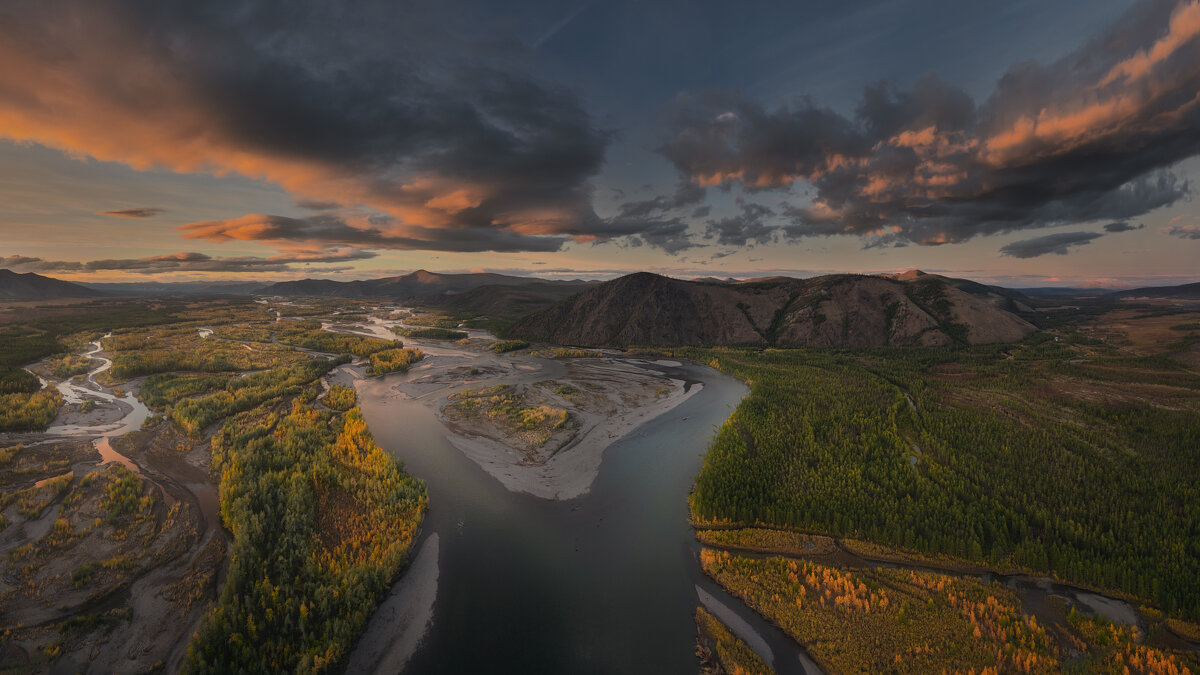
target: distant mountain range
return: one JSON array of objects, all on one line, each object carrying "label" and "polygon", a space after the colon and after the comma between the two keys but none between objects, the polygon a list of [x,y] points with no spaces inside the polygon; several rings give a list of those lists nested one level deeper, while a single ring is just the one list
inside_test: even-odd
[{"label": "distant mountain range", "polygon": [[460,313],[480,315],[492,318],[514,319],[562,300],[597,282],[576,280],[562,281],[488,273],[464,274],[442,274],[420,270],[405,275],[370,280],[342,282],[326,280],[306,280],[277,283],[263,289],[259,294],[266,295],[313,297],[382,298],[429,307],[436,307]]},{"label": "distant mountain range", "polygon": [[1069,297],[1095,302],[1158,299],[1181,301],[1200,300],[1200,284],[1125,290],[1036,288],[1017,290],[912,270],[903,274],[871,276],[838,274],[805,279],[778,277],[744,280],[710,278],[687,281],[646,273],[633,274],[606,282],[574,280],[560,281],[491,273],[443,274],[420,270],[404,275],[357,281],[313,279],[273,283],[233,281],[193,282],[74,283],[30,273],[22,274],[0,269],[0,300],[43,300],[128,295],[194,295],[233,294],[302,297],[380,298],[499,320],[495,327],[517,336],[562,344],[599,345],[749,344],[760,345],[862,346],[1005,342],[1017,340],[1032,331],[1036,308]]},{"label": "distant mountain range", "polygon": [[1017,341],[1036,330],[1032,324],[1004,307],[1022,305],[1028,309],[1028,302],[1016,291],[916,272],[893,276],[830,275],[807,279],[777,277],[732,283],[685,281],[647,273],[632,274],[587,289],[566,300],[519,320],[509,332],[512,336],[560,344],[588,346],[759,345],[839,347],[867,347],[893,345],[945,345],[955,343],[974,344]]},{"label": "distant mountain range", "polygon": [[342,282],[322,279],[309,279],[276,283],[262,289],[259,294],[285,296],[366,298],[377,297],[396,299],[406,299],[447,295],[486,286],[557,286],[578,289],[579,282],[554,281],[532,278],[490,273],[460,274],[444,274],[419,270],[405,275],[368,280]]},{"label": "distant mountain range", "polygon": [[0,269],[0,300],[44,300],[100,297],[106,294],[98,290],[88,288],[81,285],[32,273],[17,273],[7,269]]},{"label": "distant mountain range", "polygon": [[1135,289],[1113,292],[1113,296],[1122,299],[1151,298],[1156,299],[1195,299],[1200,300],[1200,283],[1192,283],[1177,286],[1153,287]]},{"label": "distant mountain range", "polygon": [[207,295],[215,294],[248,295],[258,293],[271,284],[267,282],[213,281],[213,282],[131,282],[106,283],[85,282],[80,285],[107,293],[126,295]]}]

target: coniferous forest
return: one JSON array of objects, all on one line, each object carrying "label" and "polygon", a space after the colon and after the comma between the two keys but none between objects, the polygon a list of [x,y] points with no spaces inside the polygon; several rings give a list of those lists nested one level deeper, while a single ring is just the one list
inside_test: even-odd
[{"label": "coniferous forest", "polygon": [[699,523],[773,526],[868,540],[920,553],[944,554],[997,569],[1049,574],[1075,584],[1119,592],[1187,618],[1200,618],[1200,424],[1196,423],[1200,376],[1167,355],[1131,356],[1083,336],[1046,333],[1016,345],[930,350],[675,350],[675,354],[706,362],[749,383],[751,392],[715,437],[691,500]]}]

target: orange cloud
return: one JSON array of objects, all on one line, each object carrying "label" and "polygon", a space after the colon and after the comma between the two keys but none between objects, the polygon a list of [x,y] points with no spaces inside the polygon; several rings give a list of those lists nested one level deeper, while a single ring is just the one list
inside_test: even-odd
[{"label": "orange cloud", "polygon": [[[339,203],[390,214],[415,242],[427,235],[419,229],[507,230],[515,243],[515,224],[535,219],[547,223],[546,233],[561,233],[594,217],[586,182],[600,169],[608,139],[569,93],[511,74],[472,65],[437,82],[403,61],[356,61],[354,54],[307,53],[299,36],[288,51],[260,39],[259,31],[228,30],[221,12],[137,12],[108,3],[68,2],[52,6],[29,2],[0,22],[0,139],[38,143],[77,156],[122,163],[134,168],[244,176],[274,183],[303,201]],[[318,51],[325,26],[304,24],[290,25]],[[228,237],[253,236],[254,223],[238,222],[225,231]]]},{"label": "orange cloud", "polygon": [[[773,108],[727,95],[681,97],[676,125],[661,152],[687,177],[702,186],[742,185],[750,191],[786,187],[801,179],[817,188],[810,207],[784,209],[794,223],[783,228],[790,237],[848,232],[879,238],[880,227],[901,227],[887,236],[928,245],[960,241],[976,235],[1070,223],[1127,221],[1184,198],[1189,188],[1170,168],[1200,151],[1200,0],[1185,0],[1172,7],[1159,3],[1140,4],[1130,12],[1142,12],[1136,32],[1121,24],[1055,64],[1020,63],[1002,77],[994,93],[979,105],[963,91],[928,75],[903,92],[885,84],[868,87],[854,117],[844,116],[810,101]],[[707,108],[737,111],[733,121],[706,114]]]},{"label": "orange cloud", "polygon": [[1121,79],[1132,80],[1144,77],[1157,65],[1165,61],[1184,45],[1200,33],[1200,2],[1192,1],[1177,8],[1170,18],[1167,33],[1148,49],[1140,50],[1129,58],[1115,65],[1098,84],[1103,87]]}]

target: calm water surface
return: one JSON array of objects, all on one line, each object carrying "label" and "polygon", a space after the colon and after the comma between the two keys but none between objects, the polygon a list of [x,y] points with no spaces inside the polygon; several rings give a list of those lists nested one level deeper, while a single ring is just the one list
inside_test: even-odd
[{"label": "calm water surface", "polygon": [[687,519],[686,498],[715,429],[728,418],[747,389],[739,382],[707,368],[689,365],[665,370],[674,377],[704,384],[702,390],[674,410],[647,423],[608,449],[591,493],[572,501],[554,502],[510,492],[449,444],[433,411],[390,390],[404,375],[368,381],[360,386],[361,407],[377,442],[404,461],[409,472],[428,481],[431,505],[424,529],[440,534],[440,572],[433,625],[405,670],[409,673],[696,673],[694,609],[697,583],[742,614],[773,649],[779,672],[801,672],[796,647],[778,631],[702,577],[695,556],[696,547]]}]

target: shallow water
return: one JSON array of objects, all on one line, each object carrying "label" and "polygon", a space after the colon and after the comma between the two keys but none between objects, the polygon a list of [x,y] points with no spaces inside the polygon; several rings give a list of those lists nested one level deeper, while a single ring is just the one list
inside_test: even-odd
[{"label": "shallow water", "polygon": [[409,472],[428,481],[431,507],[423,529],[440,536],[440,574],[432,627],[405,670],[410,673],[696,673],[696,630],[692,616],[698,602],[698,585],[735,610],[772,650],[779,673],[803,673],[798,646],[700,573],[685,500],[715,427],[724,422],[745,393],[743,384],[705,367],[665,368],[674,377],[705,384],[701,391],[667,414],[650,421],[609,448],[590,493],[570,501],[549,501],[507,490],[448,443],[433,410],[392,390],[411,373],[360,383],[360,405],[378,443],[404,461]]},{"label": "shallow water", "polygon": [[78,404],[89,398],[99,398],[111,405],[128,406],[128,411],[117,421],[100,424],[79,424],[50,426],[45,432],[48,437],[94,437],[93,444],[101,456],[100,466],[113,462],[119,462],[136,473],[140,473],[139,467],[131,460],[113,449],[109,440],[140,428],[150,413],[147,407],[131,392],[119,397],[102,389],[96,382],[95,377],[112,366],[112,360],[97,355],[102,349],[102,343],[98,341],[91,343],[89,351],[82,354],[102,363],[87,373],[84,382],[92,384],[95,388],[89,387],[67,380],[60,382],[55,385],[63,395],[66,404]]}]

